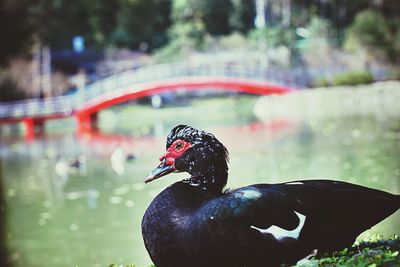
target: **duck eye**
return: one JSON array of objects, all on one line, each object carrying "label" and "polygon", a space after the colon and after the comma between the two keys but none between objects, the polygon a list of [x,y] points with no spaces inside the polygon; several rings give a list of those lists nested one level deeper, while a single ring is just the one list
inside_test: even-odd
[{"label": "duck eye", "polygon": [[177,142],[175,146],[175,150],[181,150],[183,147],[183,143],[181,142]]}]

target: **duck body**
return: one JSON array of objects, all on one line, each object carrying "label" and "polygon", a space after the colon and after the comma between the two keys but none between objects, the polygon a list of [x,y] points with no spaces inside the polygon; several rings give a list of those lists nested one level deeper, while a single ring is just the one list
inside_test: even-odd
[{"label": "duck body", "polygon": [[[381,191],[343,182],[326,180],[314,180],[296,181],[278,184],[256,184],[233,190],[223,191],[227,178],[227,151],[219,142],[204,145],[208,134],[187,126],[178,126],[171,131],[167,143],[167,153],[159,160],[163,161],[149,177],[150,181],[177,170],[185,170],[192,174],[190,178],[173,184],[160,193],[152,202],[145,213],[142,222],[142,232],[146,248],[157,267],[204,266],[278,266],[283,263],[294,263],[318,250],[318,253],[332,252],[352,245],[358,235],[398,210],[400,206],[400,196]],[[178,152],[172,149],[177,140],[190,142],[190,146],[184,143]],[[189,130],[195,134],[190,133],[189,138],[182,134],[181,130]]]}]

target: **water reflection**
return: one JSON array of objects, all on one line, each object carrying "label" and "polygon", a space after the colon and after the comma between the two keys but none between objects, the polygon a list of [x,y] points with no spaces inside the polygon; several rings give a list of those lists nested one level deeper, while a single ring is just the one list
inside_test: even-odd
[{"label": "water reflection", "polygon": [[[316,126],[306,122],[294,122],[283,118],[267,122],[257,121],[252,112],[257,97],[239,96],[233,100],[211,99],[196,102],[186,107],[160,109],[156,111],[142,106],[123,106],[107,111],[117,114],[119,119],[110,131],[80,134],[51,134],[45,138],[26,143],[21,139],[3,137],[0,147],[1,157],[4,163],[2,171],[8,212],[6,237],[9,250],[9,258],[14,266],[106,266],[112,263],[130,263],[145,267],[150,263],[141,238],[140,221],[147,206],[157,193],[174,181],[187,176],[181,173],[145,186],[143,179],[156,164],[165,147],[165,136],[170,128],[180,123],[187,123],[213,132],[230,150],[230,174],[229,187],[236,187],[254,183],[273,183],[296,179],[323,178],[339,179],[386,190],[395,193],[400,193],[400,128],[398,122],[366,116],[346,118],[341,120],[327,119]],[[393,234],[400,229],[400,216],[399,212],[369,233]]]},{"label": "water reflection", "polygon": [[6,220],[6,210],[4,198],[4,190],[2,174],[2,162],[0,159],[0,266],[8,266],[7,261],[8,252],[7,254],[6,240],[5,236],[6,230],[5,224]]}]

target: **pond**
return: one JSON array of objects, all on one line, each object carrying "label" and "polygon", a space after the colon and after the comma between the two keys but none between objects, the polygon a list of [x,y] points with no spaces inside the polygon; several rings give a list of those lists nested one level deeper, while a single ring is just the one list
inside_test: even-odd
[{"label": "pond", "polygon": [[[284,117],[263,123],[254,115],[253,108],[259,97],[239,94],[229,97],[223,96],[191,100],[177,106],[153,109],[146,105],[126,104],[100,112],[100,133],[74,134],[73,120],[56,121],[48,125],[49,133],[46,137],[27,142],[23,138],[8,134],[2,136],[0,150],[2,176],[6,201],[6,236],[9,258],[13,266],[108,266],[113,263],[146,266],[152,264],[142,241],[140,223],[145,210],[156,194],[175,181],[187,177],[187,174],[174,174],[145,185],[143,179],[158,163],[158,159],[165,148],[165,138],[170,129],[177,124],[189,124],[214,133],[226,146],[230,153],[230,175],[228,186],[232,188],[255,183],[275,183],[298,179],[325,178],[343,180],[400,194],[400,121],[370,116],[350,116],[339,120],[330,118],[317,125],[302,121],[292,122]],[[400,231],[400,213],[399,212],[364,234],[362,238],[381,233],[387,237]]]}]

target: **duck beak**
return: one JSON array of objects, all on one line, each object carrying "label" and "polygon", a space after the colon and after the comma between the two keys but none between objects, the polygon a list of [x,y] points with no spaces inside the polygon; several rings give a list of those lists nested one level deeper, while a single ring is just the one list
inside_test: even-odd
[{"label": "duck beak", "polygon": [[145,178],[144,182],[147,183],[157,179],[170,173],[175,171],[176,170],[174,166],[175,165],[167,164],[166,160],[167,162],[166,158],[163,158],[163,159],[158,167],[157,167]]}]

